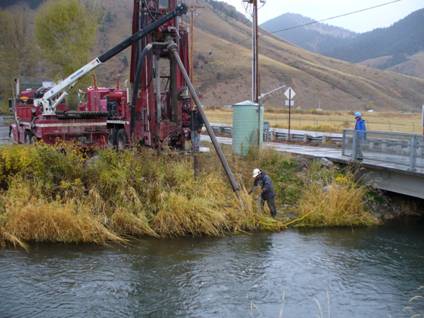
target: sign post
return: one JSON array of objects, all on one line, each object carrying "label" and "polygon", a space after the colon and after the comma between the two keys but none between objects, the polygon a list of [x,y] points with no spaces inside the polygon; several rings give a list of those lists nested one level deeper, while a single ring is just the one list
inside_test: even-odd
[{"label": "sign post", "polygon": [[290,87],[286,90],[285,95],[288,100],[289,113],[288,126],[288,141],[290,141],[291,137],[291,108],[293,105],[293,99],[296,95],[295,91]]}]

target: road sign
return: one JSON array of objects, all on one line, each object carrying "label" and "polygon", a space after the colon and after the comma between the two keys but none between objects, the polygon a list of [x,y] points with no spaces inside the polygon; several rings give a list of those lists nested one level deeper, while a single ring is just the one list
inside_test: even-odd
[{"label": "road sign", "polygon": [[292,99],[290,100],[286,100],[285,102],[285,106],[290,107],[294,107],[294,100]]},{"label": "road sign", "polygon": [[295,91],[290,87],[285,91],[285,97],[286,95],[287,99],[293,99],[296,95]]}]

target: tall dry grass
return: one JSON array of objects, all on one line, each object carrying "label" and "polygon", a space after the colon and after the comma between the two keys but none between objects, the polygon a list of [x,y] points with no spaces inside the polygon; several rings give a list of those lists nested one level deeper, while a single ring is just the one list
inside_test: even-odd
[{"label": "tall dry grass", "polygon": [[365,196],[368,190],[363,186],[359,185],[355,182],[352,174],[339,174],[335,169],[319,169],[316,164],[310,168],[309,180],[306,184],[305,189],[299,201],[297,210],[298,218],[292,223],[298,226],[318,227],[355,226],[368,226],[378,224],[378,220],[367,209],[365,203]]},{"label": "tall dry grass", "polygon": [[[140,150],[134,149],[121,152],[103,150],[90,157],[72,145],[47,146],[40,144],[33,146],[8,146],[0,148],[0,245],[11,244],[25,246],[26,241],[75,243],[84,242],[103,244],[110,242],[124,242],[127,238],[138,237],[222,236],[228,234],[261,231],[278,231],[290,226],[348,226],[373,224],[377,222],[366,209],[364,203],[366,189],[356,184],[351,176],[335,168],[327,168],[272,151],[251,151],[247,157],[241,158],[228,153],[229,162],[243,189],[238,197],[233,193],[213,153],[201,158],[201,176],[194,178],[192,157],[172,153],[158,154],[151,150]],[[256,198],[246,193],[252,184],[251,172],[254,167],[259,167],[268,173],[274,181],[277,204],[280,212],[277,220],[272,219],[268,210],[260,211]],[[297,214],[296,219],[287,223],[288,217],[294,210]]]},{"label": "tall dry grass", "polygon": [[0,244],[10,243],[20,245],[32,241],[64,242],[68,243],[89,242],[99,244],[110,242],[122,242],[129,237],[221,236],[226,234],[260,230],[275,231],[282,229],[283,225],[257,209],[251,197],[244,193],[242,202],[233,194],[220,170],[204,171],[201,178],[193,178],[191,158],[171,153],[160,155],[148,150],[131,150],[120,152],[105,150],[90,158],[73,146],[59,145],[52,147],[44,145],[37,145],[32,147],[20,146],[4,147],[0,149]]}]

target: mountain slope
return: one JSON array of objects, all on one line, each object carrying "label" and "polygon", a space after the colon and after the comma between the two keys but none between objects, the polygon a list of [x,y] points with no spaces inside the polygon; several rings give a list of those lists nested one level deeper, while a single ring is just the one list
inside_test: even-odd
[{"label": "mountain slope", "polygon": [[[297,93],[296,105],[306,108],[315,108],[320,104],[324,109],[347,110],[363,110],[369,108],[391,110],[417,111],[424,101],[424,80],[401,75],[393,72],[385,72],[359,65],[355,65],[318,55],[294,46],[262,31],[260,38],[260,62],[262,91],[266,92],[284,83],[293,86]],[[250,98],[251,69],[250,29],[249,24],[234,8],[223,3],[219,4],[210,0],[191,1],[203,6],[196,19],[195,40],[195,60],[196,84],[203,98],[205,105],[221,105],[230,104]],[[111,0],[99,0],[107,13],[98,34],[98,44],[93,55],[107,47],[111,47],[130,32],[132,0],[117,1]],[[97,72],[98,80],[101,84],[113,84],[116,79],[125,80],[128,76],[128,51],[105,65]],[[267,101],[267,105],[283,105],[283,97],[281,92]]]},{"label": "mountain slope", "polygon": [[[311,51],[354,63],[359,63],[380,69],[391,70],[413,76],[424,78],[421,66],[420,52],[424,52],[424,8],[414,12],[390,27],[378,29],[361,34],[340,32],[344,29],[330,28],[319,23],[297,29],[276,33],[279,37]],[[272,31],[312,22],[314,20],[296,15],[285,14],[262,25],[265,30]],[[321,32],[326,29],[331,32]],[[419,65],[415,69],[413,65]]]},{"label": "mountain slope", "polygon": [[357,34],[348,30],[341,28],[321,23],[316,23],[316,21],[298,14],[287,13],[261,24],[261,28],[269,32],[274,32],[275,35],[280,38],[312,52],[320,52],[328,47],[337,45],[337,41],[341,39],[350,39],[356,36]]},{"label": "mountain slope", "polygon": [[[390,72],[385,72],[351,64],[311,53],[279,40],[273,36],[263,33],[261,37],[261,75],[262,91],[268,91],[278,86],[283,82],[293,86],[298,93],[297,104],[309,108],[316,107],[319,102],[326,108],[339,109],[364,109],[368,107],[379,109],[401,109],[405,110],[418,109],[424,100],[424,81]],[[230,103],[244,99],[250,95],[250,43],[249,39],[250,31],[249,26],[233,20],[224,21],[208,7],[201,11],[197,20],[200,31],[197,36],[197,56],[202,55],[206,58],[207,64],[201,63],[202,69],[196,68],[203,93],[211,103],[216,99],[221,104]],[[273,104],[282,104],[282,97],[280,94],[269,102]],[[217,78],[213,79],[214,74]]]},{"label": "mountain slope", "polygon": [[388,28],[383,28],[361,34],[353,39],[348,39],[339,43],[336,47],[321,51],[323,54],[353,62],[360,62],[371,58],[375,58],[383,56],[392,56],[391,60],[387,62],[387,68],[401,63],[406,61],[407,57],[424,50],[424,8],[411,14]]}]

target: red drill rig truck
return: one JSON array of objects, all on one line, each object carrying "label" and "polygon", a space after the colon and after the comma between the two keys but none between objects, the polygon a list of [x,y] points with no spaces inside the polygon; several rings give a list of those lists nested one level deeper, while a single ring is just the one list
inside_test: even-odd
[{"label": "red drill rig truck", "polygon": [[[13,139],[18,143],[40,139],[50,143],[58,138],[79,140],[83,138],[87,143],[102,145],[106,143],[106,136],[113,145],[122,147],[128,144],[139,144],[156,148],[168,147],[181,149],[190,138],[192,117],[194,110],[200,114],[216,151],[234,191],[240,189],[205,115],[201,102],[192,84],[188,73],[189,65],[188,34],[180,22],[178,17],[188,12],[185,4],[177,4],[177,0],[134,0],[133,35],[80,69],[58,84],[47,90],[39,90],[22,104],[22,99],[15,99],[15,113],[16,123],[12,125]],[[65,90],[72,86],[81,78],[132,45],[130,76],[131,86],[128,93],[117,90],[107,96],[106,111],[89,109],[72,112],[64,108],[63,101],[67,94]],[[196,109],[192,105],[192,100],[196,105]],[[24,111],[26,116],[21,115]],[[128,98],[127,103],[123,102]]]},{"label": "red drill rig truck", "polygon": [[[53,143],[59,140],[76,140],[86,144],[105,146],[108,140],[113,144],[125,145],[139,143],[153,147],[160,147],[165,143],[174,147],[182,147],[190,134],[190,123],[191,101],[180,71],[170,58],[165,43],[171,41],[176,42],[188,69],[188,34],[180,25],[178,17],[188,12],[184,4],[177,5],[176,0],[134,0],[133,32],[131,36],[78,70],[53,87],[43,87],[39,89],[19,92],[19,86],[14,101],[15,124],[11,125],[11,133],[15,143],[31,143],[37,140],[42,140],[47,143]],[[130,102],[118,109],[116,107],[116,96],[110,95],[106,110],[81,109],[74,111],[69,110],[63,102],[67,94],[66,90],[73,86],[77,81],[130,46],[132,46],[130,78],[132,86],[130,91],[131,97]],[[116,90],[115,95],[123,94]]]}]

